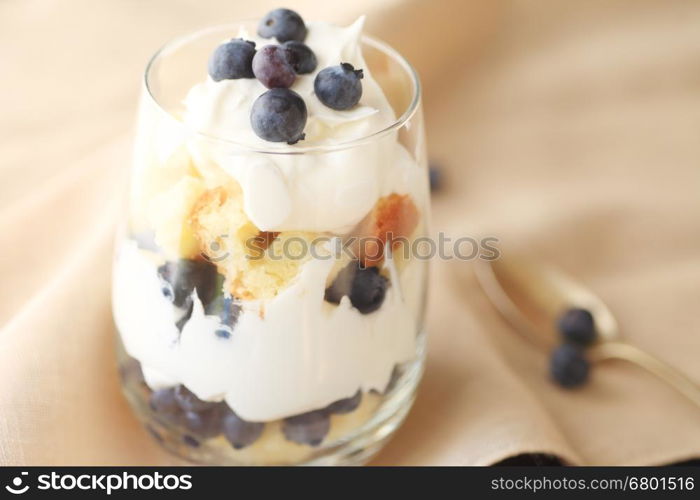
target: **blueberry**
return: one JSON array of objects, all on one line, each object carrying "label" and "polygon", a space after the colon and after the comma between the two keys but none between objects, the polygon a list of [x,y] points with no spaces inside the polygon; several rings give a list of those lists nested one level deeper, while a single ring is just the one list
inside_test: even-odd
[{"label": "blueberry", "polygon": [[314,53],[307,45],[302,42],[293,40],[282,43],[282,45],[286,51],[288,60],[297,74],[306,74],[311,73],[317,68],[317,60]]},{"label": "blueberry", "polygon": [[373,389],[370,390],[371,393],[381,395],[386,395],[394,390],[404,372],[404,368],[397,364],[393,368],[388,382],[383,391],[380,392],[379,390]]},{"label": "blueberry", "polygon": [[153,392],[150,397],[149,404],[152,410],[157,413],[175,413],[180,411],[180,408],[175,398],[175,392],[174,388],[167,388],[165,389],[160,389]]},{"label": "blueberry", "polygon": [[145,382],[142,370],[141,365],[135,358],[129,358],[119,365],[119,375],[123,384],[128,385],[133,383],[138,384],[144,384]]},{"label": "blueberry", "polygon": [[595,341],[596,335],[593,316],[588,310],[579,308],[571,308],[564,312],[558,321],[557,325],[559,330],[565,341],[571,342],[583,346],[591,344]]},{"label": "blueberry", "polygon": [[324,299],[328,302],[335,304],[339,304],[343,296],[346,296],[350,294],[355,276],[360,262],[352,262],[342,269],[339,272],[329,287],[325,291]]},{"label": "blueberry", "polygon": [[294,68],[289,60],[287,51],[281,46],[277,45],[267,45],[257,52],[252,62],[253,72],[256,78],[267,88],[289,88],[294,82],[296,78],[296,74]]},{"label": "blueberry", "polygon": [[282,8],[278,8],[265,15],[260,22],[258,28],[258,35],[264,38],[270,38],[275,37],[280,43],[292,40],[302,41],[306,38],[307,30],[304,21],[298,13],[289,9]]},{"label": "blueberry", "polygon": [[188,304],[187,308],[182,315],[176,322],[175,324],[179,332],[183,332],[182,331],[185,325],[189,320],[192,314],[194,304],[192,300],[188,300]]},{"label": "blueberry", "polygon": [[388,281],[385,277],[380,274],[377,267],[361,268],[356,273],[350,295],[350,300],[353,306],[359,310],[362,314],[368,314],[377,310],[382,304],[385,297]]},{"label": "blueberry", "polygon": [[359,407],[362,399],[362,393],[359,389],[353,396],[336,401],[325,408],[325,412],[326,411],[332,414],[345,414],[350,413]]},{"label": "blueberry", "polygon": [[231,336],[231,332],[228,328],[222,327],[216,330],[215,330],[214,334],[218,337],[222,339],[229,339]]},{"label": "blueberry", "polygon": [[334,66],[328,67],[319,72],[316,77],[314,83],[314,91],[319,100],[325,105],[336,110],[347,110],[355,106],[359,101],[362,95],[362,87],[361,80],[363,77],[363,70],[355,70],[351,64],[347,63],[342,63],[338,66]]},{"label": "blueberry", "polygon": [[198,397],[183,385],[179,385],[175,389],[174,393],[175,399],[180,408],[185,411],[202,412],[210,409],[216,406],[219,403],[213,402],[208,402],[200,400]]},{"label": "blueberry", "polygon": [[588,380],[590,368],[589,363],[585,357],[582,349],[578,346],[571,344],[565,343],[556,348],[552,354],[550,362],[550,373],[554,381],[564,388],[573,388],[582,385]]},{"label": "blueberry", "polygon": [[[175,300],[175,295],[172,284],[166,281],[161,281],[161,294],[167,299],[172,302],[176,301]],[[181,298],[180,301],[183,302],[187,299],[185,298]],[[181,303],[180,306],[185,305]]]},{"label": "blueberry", "polygon": [[265,424],[260,422],[248,422],[243,420],[235,414],[232,410],[228,409],[223,419],[222,430],[225,437],[235,449],[241,449],[251,445],[258,439],[264,430]]},{"label": "blueberry", "polygon": [[303,99],[293,90],[277,88],[269,90],[256,99],[252,107],[250,120],[252,128],[259,137],[265,140],[273,142],[286,142],[291,145],[306,137],[303,132],[307,118],[307,110]]},{"label": "blueberry", "polygon": [[184,426],[196,436],[205,439],[211,438],[220,435],[224,413],[222,405],[218,405],[202,412],[186,411],[183,418]]},{"label": "blueberry", "polygon": [[218,316],[220,321],[221,327],[215,331],[216,335],[222,338],[229,338],[236,324],[241,311],[241,306],[230,296],[221,294],[205,307],[205,314],[210,315]]},{"label": "blueberry", "polygon": [[196,448],[200,446],[200,442],[196,439],[193,437],[189,435],[184,435],[182,439],[185,444],[193,448]]},{"label": "blueberry", "polygon": [[181,259],[176,262],[171,261],[167,262],[158,268],[158,274],[161,279],[162,292],[165,297],[172,301],[175,306],[180,308],[189,309],[190,305],[192,292],[196,289],[199,298],[205,306],[214,299],[221,290],[223,285],[223,276],[218,273],[215,265],[204,260]]},{"label": "blueberry", "polygon": [[343,268],[329,288],[325,292],[325,300],[332,303],[338,304],[344,295],[349,296],[351,304],[363,314],[368,314],[377,310],[383,303],[388,285],[388,280],[380,274],[378,267],[363,267],[356,261]]},{"label": "blueberry", "polygon": [[150,397],[149,402],[150,407],[159,420],[170,423],[179,424],[182,418],[182,411],[175,398],[175,392],[174,388],[169,388],[165,389],[160,389],[153,392]]},{"label": "blueberry", "polygon": [[430,191],[439,191],[443,186],[443,177],[441,169],[437,166],[431,165],[429,168],[429,175]]},{"label": "blueberry", "polygon": [[324,410],[317,410],[284,419],[282,426],[283,433],[288,440],[301,444],[316,446],[320,445],[330,429],[330,418],[328,413]]},{"label": "blueberry", "polygon": [[254,42],[240,39],[234,39],[217,47],[210,58],[208,64],[208,71],[211,78],[215,81],[219,81],[229,79],[254,78],[252,67],[252,61],[256,52]]}]

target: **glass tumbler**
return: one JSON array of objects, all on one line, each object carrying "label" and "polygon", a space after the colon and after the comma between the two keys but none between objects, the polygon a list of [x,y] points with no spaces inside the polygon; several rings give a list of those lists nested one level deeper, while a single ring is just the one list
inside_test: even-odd
[{"label": "glass tumbler", "polygon": [[[429,191],[419,80],[414,70],[395,50],[373,38],[363,35],[361,45],[367,71],[380,86],[398,119],[369,135],[329,144],[271,145],[264,151],[190,127],[183,118],[185,95],[202,77],[202,64],[217,45],[239,29],[239,24],[209,28],[172,41],[155,54],[146,70],[139,112],[126,215],[117,237],[113,276],[113,309],[118,338],[118,358],[124,393],[144,427],[165,449],[189,461],[212,465],[362,464],[377,452],[403,421],[413,402],[425,359],[424,313],[428,262],[415,254],[417,244],[428,235]],[[277,232],[260,226],[259,218],[274,218],[280,206],[306,223]],[[254,31],[255,21],[241,23]]]}]

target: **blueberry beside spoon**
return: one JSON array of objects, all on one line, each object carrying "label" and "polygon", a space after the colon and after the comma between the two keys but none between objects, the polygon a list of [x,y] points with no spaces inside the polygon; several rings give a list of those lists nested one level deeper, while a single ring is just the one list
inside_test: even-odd
[{"label": "blueberry beside spoon", "polygon": [[597,335],[593,315],[586,309],[573,307],[566,310],[558,319],[556,323],[562,344],[553,351],[550,358],[550,374],[554,382],[565,388],[573,388],[583,385],[589,380],[590,366],[585,349],[595,342]]},{"label": "blueberry beside spoon", "polygon": [[524,337],[536,346],[553,354],[550,363],[550,371],[559,385],[569,388],[579,386],[588,379],[588,370],[584,365],[615,359],[626,361],[644,369],[672,387],[700,408],[700,386],[675,368],[638,347],[622,339],[616,320],[606,305],[595,294],[554,267],[517,255],[508,253],[493,261],[477,260],[475,268],[477,280],[488,298],[503,317]]}]

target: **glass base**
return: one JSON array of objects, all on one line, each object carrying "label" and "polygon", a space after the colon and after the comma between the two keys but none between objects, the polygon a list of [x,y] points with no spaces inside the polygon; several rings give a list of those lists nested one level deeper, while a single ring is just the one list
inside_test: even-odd
[{"label": "glass base", "polygon": [[179,426],[163,421],[155,414],[149,405],[150,390],[143,379],[138,361],[128,356],[119,341],[119,361],[124,393],[139,419],[151,435],[170,453],[187,461],[201,465],[362,465],[371,459],[385,444],[405,419],[414,401],[417,387],[422,375],[425,357],[425,334],[417,335],[417,356],[415,360],[401,365],[398,371],[399,375],[384,396],[372,391],[365,394],[366,405],[347,415],[333,415],[332,420],[332,429],[326,441],[318,447],[296,444],[285,440],[281,428],[281,421],[268,423],[259,441],[247,448],[236,450],[221,436],[201,441],[194,438]]}]

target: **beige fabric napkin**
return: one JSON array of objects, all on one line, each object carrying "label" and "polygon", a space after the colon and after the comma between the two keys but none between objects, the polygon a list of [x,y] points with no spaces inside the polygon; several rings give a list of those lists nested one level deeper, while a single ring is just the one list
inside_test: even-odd
[{"label": "beige fabric napkin", "polygon": [[[345,21],[364,11],[369,15],[370,30],[393,43],[422,71],[431,157],[444,166],[447,187],[434,201],[434,228],[454,236],[484,234],[500,237],[504,250],[523,247],[565,268],[599,293],[615,312],[625,335],[700,381],[700,252],[700,179],[698,129],[700,123],[699,4],[689,1],[401,1],[291,2],[304,16]],[[3,62],[0,176],[0,277],[0,464],[174,464],[141,429],[121,396],[116,373],[109,294],[112,233],[120,212],[121,185],[129,168],[129,138],[144,60],[166,39],[195,27],[256,15],[277,2],[186,1],[112,2],[26,0],[0,3],[0,58]],[[546,357],[519,339],[494,313],[471,278],[469,263],[434,262],[428,324],[430,336],[427,371],[413,412],[374,464],[488,464],[521,452],[549,452],[578,464],[659,464],[700,456],[699,411],[650,376],[622,363],[596,367],[591,385],[577,392],[559,391],[546,380]]]}]

